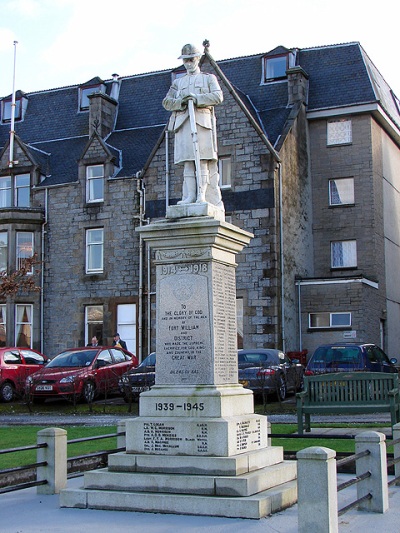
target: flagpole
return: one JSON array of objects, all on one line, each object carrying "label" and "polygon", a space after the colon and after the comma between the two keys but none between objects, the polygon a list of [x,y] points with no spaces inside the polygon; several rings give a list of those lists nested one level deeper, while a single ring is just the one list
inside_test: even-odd
[{"label": "flagpole", "polygon": [[14,141],[15,133],[14,129],[15,121],[16,97],[15,87],[16,69],[16,46],[18,43],[18,41],[14,41],[14,57],[13,76],[12,93],[11,114],[11,118],[10,141],[10,148],[9,167],[12,168],[15,162],[14,159]]}]

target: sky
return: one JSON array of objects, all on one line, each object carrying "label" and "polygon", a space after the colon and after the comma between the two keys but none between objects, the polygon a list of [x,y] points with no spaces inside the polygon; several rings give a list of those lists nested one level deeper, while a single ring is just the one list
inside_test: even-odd
[{"label": "sky", "polygon": [[29,93],[37,91],[84,83],[96,76],[108,81],[114,73],[124,76],[174,68],[182,64],[178,59],[183,44],[192,43],[200,47],[206,38],[210,41],[210,54],[217,60],[267,52],[280,45],[290,48],[306,48],[358,41],[396,94],[400,97],[400,69],[398,65],[398,0],[286,0],[282,2],[266,0],[185,0],[73,0],[0,0],[1,11],[0,32],[0,97],[11,95],[13,88],[13,75],[15,63],[15,89]]}]

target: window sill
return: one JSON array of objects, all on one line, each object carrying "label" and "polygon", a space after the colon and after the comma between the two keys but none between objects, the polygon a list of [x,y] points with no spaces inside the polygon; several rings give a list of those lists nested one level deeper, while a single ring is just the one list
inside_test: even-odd
[{"label": "window sill", "polygon": [[351,326],[332,326],[330,327],[310,328],[309,326],[307,329],[307,333],[319,332],[330,331],[348,331],[353,329],[353,327]]}]

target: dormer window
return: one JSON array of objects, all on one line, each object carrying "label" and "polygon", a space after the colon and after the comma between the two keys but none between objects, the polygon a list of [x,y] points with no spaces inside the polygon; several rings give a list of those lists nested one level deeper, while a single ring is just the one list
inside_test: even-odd
[{"label": "dormer window", "polygon": [[84,88],[80,89],[80,110],[84,110],[89,108],[89,100],[88,96],[96,92],[100,92],[100,86],[94,86],[92,87]]},{"label": "dormer window", "polygon": [[100,78],[96,77],[91,80],[83,85],[79,89],[79,109],[84,111],[89,109],[89,96],[95,93],[100,92],[105,93],[105,86],[103,82]]},{"label": "dormer window", "polygon": [[[23,97],[21,92],[18,90],[15,101],[15,108],[14,121],[20,121],[23,119],[24,115],[27,105],[27,98]],[[1,102],[1,119],[2,123],[7,123],[11,122],[12,112],[12,97],[11,96],[4,98]]]},{"label": "dormer window", "polygon": [[262,57],[262,73],[261,84],[268,83],[275,81],[287,80],[287,70],[294,67],[296,64],[296,55],[297,53],[295,49],[288,49],[282,46],[279,46]]},{"label": "dormer window", "polygon": [[287,54],[282,56],[278,56],[270,57],[265,58],[265,81],[286,78],[286,71],[288,68],[288,58]]}]

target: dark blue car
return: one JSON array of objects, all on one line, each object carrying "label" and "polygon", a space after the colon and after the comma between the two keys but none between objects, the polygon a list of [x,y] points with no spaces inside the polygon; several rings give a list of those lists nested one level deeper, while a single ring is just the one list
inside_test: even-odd
[{"label": "dark blue car", "polygon": [[370,344],[340,343],[342,344],[328,344],[319,346],[315,351],[308,362],[305,374],[310,375],[325,373],[345,371],[366,371],[377,372],[398,373],[398,368],[396,367],[397,359],[388,357],[383,350],[376,345]]}]

